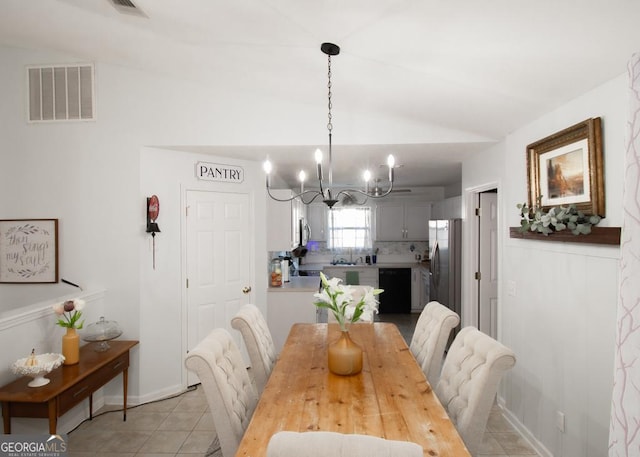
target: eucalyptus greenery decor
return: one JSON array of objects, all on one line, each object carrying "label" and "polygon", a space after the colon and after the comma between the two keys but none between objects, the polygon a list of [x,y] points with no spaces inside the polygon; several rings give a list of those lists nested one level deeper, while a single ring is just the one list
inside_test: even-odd
[{"label": "eucalyptus greenery decor", "polygon": [[553,207],[545,212],[539,204],[529,207],[526,203],[522,204],[517,204],[521,217],[519,232],[525,232],[530,231],[543,233],[545,235],[558,231],[569,229],[574,235],[587,234],[591,233],[591,227],[598,224],[602,217],[595,215],[586,215],[576,209],[575,205]]}]

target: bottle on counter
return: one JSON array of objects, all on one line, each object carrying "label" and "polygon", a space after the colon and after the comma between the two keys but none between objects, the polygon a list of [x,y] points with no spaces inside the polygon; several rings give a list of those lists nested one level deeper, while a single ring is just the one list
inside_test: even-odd
[{"label": "bottle on counter", "polygon": [[270,285],[273,287],[278,287],[282,286],[282,267],[280,259],[272,259],[270,267]]},{"label": "bottle on counter", "polygon": [[290,264],[288,259],[286,258],[285,258],[281,260],[282,281],[283,282],[290,282]]}]

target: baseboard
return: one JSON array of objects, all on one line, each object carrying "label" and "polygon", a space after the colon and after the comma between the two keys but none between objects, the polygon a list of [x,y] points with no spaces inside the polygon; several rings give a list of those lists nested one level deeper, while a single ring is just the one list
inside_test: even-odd
[{"label": "baseboard", "polygon": [[525,427],[511,411],[506,408],[504,399],[501,397],[497,397],[497,402],[502,411],[503,415],[507,421],[533,449],[537,452],[540,457],[554,457],[552,453]]},{"label": "baseboard", "polygon": [[[186,391],[182,385],[175,385],[140,396],[132,396],[130,394],[127,398],[127,406],[136,406],[164,399],[186,392]],[[108,396],[105,396],[104,404],[111,405],[122,405],[122,395],[112,395]]]}]

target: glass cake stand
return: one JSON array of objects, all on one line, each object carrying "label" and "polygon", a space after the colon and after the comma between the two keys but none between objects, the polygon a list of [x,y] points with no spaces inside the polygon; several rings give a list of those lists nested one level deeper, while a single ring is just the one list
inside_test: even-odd
[{"label": "glass cake stand", "polygon": [[107,321],[104,317],[100,317],[99,321],[88,325],[82,336],[83,340],[90,342],[97,342],[95,349],[96,352],[102,352],[107,351],[110,347],[107,342],[118,337],[123,333],[122,330],[116,321]]}]

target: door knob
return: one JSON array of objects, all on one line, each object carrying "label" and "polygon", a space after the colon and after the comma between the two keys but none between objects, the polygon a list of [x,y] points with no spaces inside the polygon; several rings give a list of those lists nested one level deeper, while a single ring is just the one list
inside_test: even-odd
[{"label": "door knob", "polygon": [[252,290],[250,286],[244,286],[242,290],[243,294],[247,294],[251,292],[251,290]]}]

